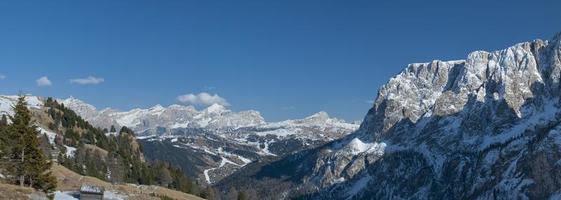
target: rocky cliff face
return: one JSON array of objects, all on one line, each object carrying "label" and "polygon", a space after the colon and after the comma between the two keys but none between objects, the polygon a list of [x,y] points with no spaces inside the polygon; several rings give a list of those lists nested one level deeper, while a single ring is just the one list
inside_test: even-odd
[{"label": "rocky cliff face", "polygon": [[[233,180],[242,180],[239,189],[258,190],[258,194],[274,195],[266,198],[288,198],[301,197],[313,199],[536,199],[561,198],[561,104],[560,100],[561,56],[561,33],[549,41],[538,40],[518,44],[503,50],[491,52],[479,51],[471,53],[466,60],[452,61],[437,61],[409,65],[379,90],[378,96],[360,128],[357,132],[318,148],[294,154],[272,164],[251,167],[220,183],[225,188],[231,186]],[[258,185],[272,182],[279,186],[273,190]]]}]

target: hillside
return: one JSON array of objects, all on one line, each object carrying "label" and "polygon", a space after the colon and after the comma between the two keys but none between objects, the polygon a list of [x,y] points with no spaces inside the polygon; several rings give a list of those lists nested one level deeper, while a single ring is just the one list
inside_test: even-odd
[{"label": "hillside", "polygon": [[[57,176],[62,177],[70,170],[85,177],[95,177],[99,181],[103,181],[118,184],[157,185],[182,191],[199,194],[198,186],[186,176],[182,170],[167,163],[156,160],[146,161],[141,144],[137,142],[134,132],[123,126],[118,133],[109,134],[98,128],[95,128],[72,111],[50,98],[30,97],[27,105],[32,124],[28,129],[37,130],[39,140],[38,146],[46,157],[53,163],[60,163],[54,165],[55,172],[61,172]],[[3,115],[13,115],[12,107],[15,103],[17,96],[0,96],[0,107]],[[1,133],[9,133],[10,128],[4,120]],[[69,182],[77,179],[62,179],[63,186]],[[155,190],[165,190],[154,186]],[[12,178],[5,181],[15,182]]]},{"label": "hillside", "polygon": [[192,195],[157,186],[150,186],[127,184],[113,184],[106,182],[94,177],[84,176],[78,174],[60,165],[54,165],[52,169],[53,173],[57,177],[58,183],[57,190],[67,192],[77,191],[82,184],[91,184],[104,187],[108,191],[122,197],[127,199],[150,200],[159,200],[160,198],[153,196],[164,196],[179,200],[202,200],[202,198]]},{"label": "hillside", "polygon": [[[82,184],[90,184],[104,187],[109,195],[113,197],[124,199],[153,200],[159,200],[159,197],[167,197],[178,200],[202,200],[202,198],[196,196],[157,186],[147,186],[127,184],[112,184],[93,177],[85,176],[80,175],[60,165],[53,165],[52,170],[53,174],[57,177],[58,184],[56,190],[57,190],[55,198],[56,199],[69,196],[61,194],[72,194],[77,192]],[[26,200],[31,198],[32,196],[36,198],[46,198],[45,193],[38,192],[31,188],[18,186],[10,184],[6,184],[0,183],[0,199]]]}]

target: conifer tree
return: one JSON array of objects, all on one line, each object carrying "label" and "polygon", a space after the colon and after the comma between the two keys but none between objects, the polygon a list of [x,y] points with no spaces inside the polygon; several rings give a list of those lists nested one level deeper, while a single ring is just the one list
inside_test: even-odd
[{"label": "conifer tree", "polygon": [[9,140],[10,139],[8,135],[7,128],[7,124],[5,125],[1,123],[0,124],[0,167],[1,169],[5,169],[5,166],[6,164],[11,162],[8,157],[11,144]]},{"label": "conifer tree", "polygon": [[202,197],[209,200],[219,200],[221,199],[220,196],[217,191],[213,188],[209,186],[201,193],[201,197]]},{"label": "conifer tree", "polygon": [[8,125],[7,116],[4,114],[3,114],[0,120],[0,128],[3,127],[7,126]]},{"label": "conifer tree", "polygon": [[245,192],[241,191],[238,193],[237,199],[240,200],[247,200],[248,198],[247,194]]},{"label": "conifer tree", "polygon": [[21,186],[28,185],[31,187],[49,192],[56,187],[56,179],[51,175],[49,171],[51,164],[47,159],[40,147],[39,133],[36,126],[32,125],[31,114],[27,108],[27,104],[24,96],[20,96],[16,104],[13,108],[15,113],[13,117],[9,117],[12,123],[8,128],[8,135],[11,145],[8,151],[11,161],[8,170],[13,176],[17,178],[16,182]]},{"label": "conifer tree", "polygon": [[157,166],[158,171],[157,175],[157,179],[160,185],[165,187],[169,187],[170,184],[173,180],[169,170],[163,165],[159,165],[161,166]]}]

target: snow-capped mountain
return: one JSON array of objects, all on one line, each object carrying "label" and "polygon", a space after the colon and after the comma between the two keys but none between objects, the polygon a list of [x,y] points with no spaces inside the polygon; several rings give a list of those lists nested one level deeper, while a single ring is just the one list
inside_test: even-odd
[{"label": "snow-capped mountain", "polygon": [[73,97],[59,101],[67,107],[72,109],[95,126],[107,128],[113,125],[117,127],[126,126],[134,130],[144,147],[146,156],[153,159],[164,159],[182,167],[191,169],[192,175],[209,184],[214,183],[252,162],[270,157],[274,159],[305,149],[313,148],[339,138],[358,129],[359,125],[350,123],[331,117],[325,112],[320,112],[303,119],[289,120],[278,122],[266,122],[259,112],[251,110],[238,112],[234,112],[220,105],[215,104],[199,111],[192,106],[174,105],[166,107],[159,105],[146,109],[135,109],[128,111],[118,111],[111,109],[105,109],[98,111],[95,107]]},{"label": "snow-capped mountain", "polygon": [[158,105],[150,108],[144,109],[139,108],[128,111],[119,111],[107,108],[99,111],[93,106],[75,98],[71,97],[60,101],[66,106],[72,109],[95,126],[107,128],[113,125],[118,127],[125,126],[132,129],[140,136],[147,136],[169,134],[172,129],[181,128],[211,128],[215,129],[248,127],[260,125],[265,123],[259,112],[253,110],[238,112],[232,112],[221,105],[215,104],[199,111],[192,106],[172,105],[165,107]]},{"label": "snow-capped mountain", "polygon": [[477,51],[468,55],[467,59],[455,61],[436,61],[408,65],[405,69],[380,88],[373,107],[369,111],[358,131],[322,146],[294,154],[272,163],[255,164],[223,180],[218,186],[225,190],[229,187],[235,187],[239,190],[255,191],[264,198],[276,199],[293,198],[322,199],[559,199],[561,195],[561,130],[561,33],[549,41],[537,40],[521,43],[505,49],[491,52]]},{"label": "snow-capped mountain", "polygon": [[[358,124],[348,123],[343,120],[329,117],[327,113],[322,111],[312,115],[303,119],[289,120],[278,122],[266,122],[258,111],[251,110],[238,112],[234,112],[221,105],[214,104],[204,109],[199,111],[192,106],[172,105],[165,107],[159,105],[146,109],[139,108],[128,111],[117,111],[109,108],[98,111],[94,106],[75,98],[71,97],[60,101],[69,108],[76,112],[95,126],[102,128],[107,128],[113,125],[117,127],[126,126],[136,132],[137,136],[141,138],[148,138],[156,136],[166,136],[175,135],[183,130],[202,129],[227,135],[234,133],[238,130],[247,130],[251,129],[260,130],[258,135],[275,135],[281,137],[286,137],[290,135],[328,140],[339,138],[343,132],[348,133],[358,128]],[[311,132],[306,130],[310,128],[317,130],[319,134],[307,134]],[[323,135],[323,133],[336,133],[332,134]]]}]

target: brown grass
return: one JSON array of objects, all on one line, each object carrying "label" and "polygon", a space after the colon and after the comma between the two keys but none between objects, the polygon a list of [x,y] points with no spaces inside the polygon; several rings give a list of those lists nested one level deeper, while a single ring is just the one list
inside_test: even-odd
[{"label": "brown grass", "polygon": [[82,176],[60,165],[54,164],[52,168],[53,175],[57,176],[58,184],[57,190],[66,191],[78,191],[82,184],[90,184],[104,187],[107,191],[113,191],[119,194],[125,194],[131,199],[147,200],[152,199],[157,200],[160,198],[152,197],[151,194],[154,194],[162,196],[167,196],[174,199],[181,200],[202,200],[202,198],[196,196],[157,186],[150,186],[126,184],[112,185],[112,184],[93,177]]},{"label": "brown grass", "polygon": [[34,193],[36,191],[34,189],[26,187],[22,187],[14,185],[8,184],[0,183],[0,199],[26,200],[30,199],[30,195]]}]

